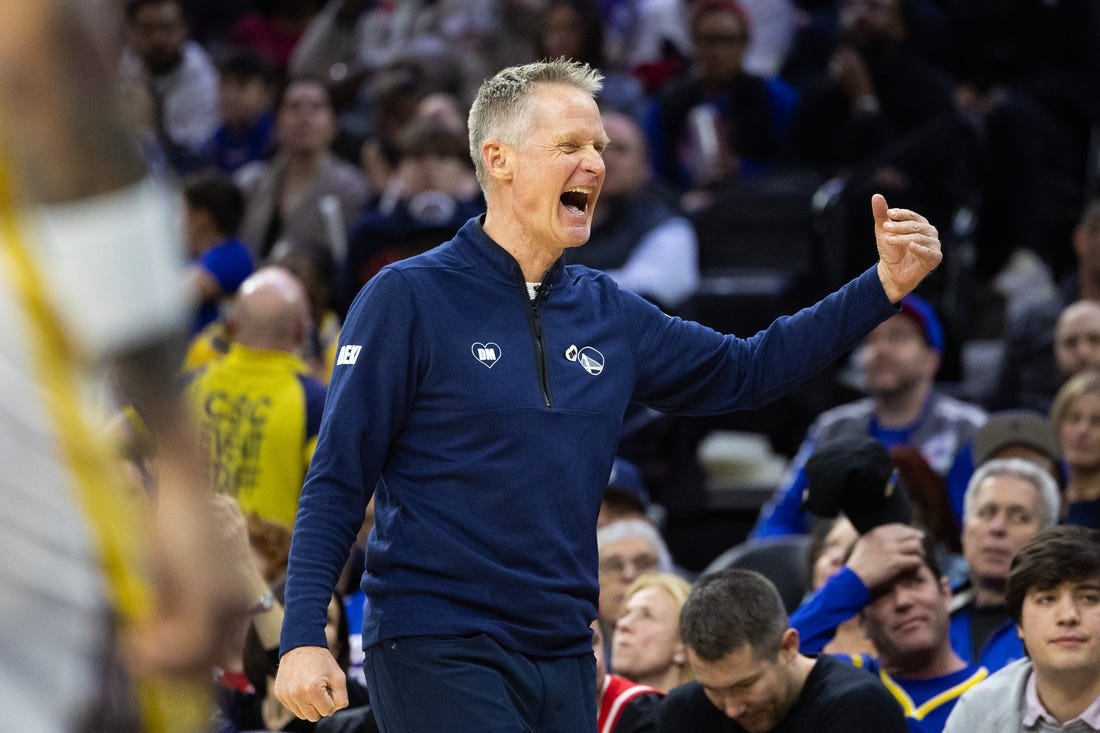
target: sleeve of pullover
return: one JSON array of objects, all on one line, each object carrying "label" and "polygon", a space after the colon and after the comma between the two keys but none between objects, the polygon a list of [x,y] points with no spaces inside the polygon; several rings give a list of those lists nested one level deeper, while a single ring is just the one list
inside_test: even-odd
[{"label": "sleeve of pullover", "polygon": [[838,626],[861,611],[871,600],[870,592],[857,575],[846,565],[793,613],[790,618],[790,625],[799,632],[801,653],[814,654],[820,652],[833,637]]},{"label": "sleeve of pullover", "polygon": [[383,468],[391,441],[402,428],[414,396],[421,366],[415,300],[402,274],[393,270],[383,270],[357,295],[346,320],[322,418],[318,442],[303,487],[292,538],[286,588],[286,611],[282,635],[281,654],[299,646],[326,646],[324,631],[328,601],[364,516],[365,507]]},{"label": "sleeve of pullover", "polygon": [[704,326],[662,314],[638,296],[623,290],[624,320],[636,352],[637,374],[636,399],[656,409],[702,415],[756,408],[773,400],[822,369],[850,350],[874,327],[897,312],[885,294],[874,268],[869,269],[856,279],[814,305],[776,320],[766,329],[748,338],[720,334]]}]

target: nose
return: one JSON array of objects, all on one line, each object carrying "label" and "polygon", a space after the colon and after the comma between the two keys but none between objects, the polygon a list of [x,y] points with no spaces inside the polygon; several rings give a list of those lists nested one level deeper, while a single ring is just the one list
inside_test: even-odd
[{"label": "nose", "polygon": [[900,611],[908,608],[913,602],[912,594],[904,583],[899,583],[892,589],[892,598],[895,609]]},{"label": "nose", "polygon": [[1070,594],[1066,593],[1059,596],[1056,602],[1056,616],[1057,622],[1061,625],[1072,626],[1077,624],[1079,620],[1079,611],[1076,602]]},{"label": "nose", "polygon": [[1006,513],[1002,511],[997,511],[991,519],[990,522],[990,527],[991,531],[997,534],[1003,534],[1007,531],[1006,518]]},{"label": "nose", "polygon": [[601,154],[593,147],[587,151],[583,161],[584,171],[602,177],[606,171],[606,164]]},{"label": "nose", "polygon": [[884,338],[876,338],[872,339],[868,338],[863,345],[863,357],[866,362],[880,357],[884,354],[888,354],[890,350],[888,340]]},{"label": "nose", "polygon": [[727,717],[732,719],[736,719],[745,713],[746,707],[743,702],[730,696],[723,701],[724,702],[723,709]]},{"label": "nose", "polygon": [[633,582],[638,576],[638,567],[634,560],[628,559],[624,561],[622,576],[626,584]]}]

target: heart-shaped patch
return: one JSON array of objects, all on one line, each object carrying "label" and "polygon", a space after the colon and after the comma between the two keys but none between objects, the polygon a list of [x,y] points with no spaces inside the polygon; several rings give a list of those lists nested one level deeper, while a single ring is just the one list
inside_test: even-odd
[{"label": "heart-shaped patch", "polygon": [[500,347],[496,343],[492,342],[486,343],[476,342],[471,345],[471,353],[478,362],[491,369],[499,360],[501,355]]}]

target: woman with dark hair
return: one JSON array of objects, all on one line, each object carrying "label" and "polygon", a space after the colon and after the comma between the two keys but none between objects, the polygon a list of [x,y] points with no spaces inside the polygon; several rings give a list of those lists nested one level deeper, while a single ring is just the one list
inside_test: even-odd
[{"label": "woman with dark hair", "polygon": [[320,79],[304,77],[289,80],[276,102],[276,132],[277,150],[271,162],[252,163],[240,169],[235,177],[246,196],[247,205],[240,235],[258,259],[266,258],[279,240],[286,239],[304,241],[323,236],[338,261],[342,259],[348,225],[363,207],[369,191],[366,179],[357,167],[337,157],[331,148],[336,132],[336,120],[331,94]]},{"label": "woman with dark hair", "polygon": [[[217,678],[216,696],[219,712],[210,733],[236,733],[240,731],[313,731],[316,723],[300,720],[277,701],[272,690],[279,659],[279,643],[283,619],[285,575],[269,585],[263,570],[285,565],[290,535],[278,536],[277,526],[266,530],[247,517],[233,498],[225,494],[217,494],[213,499],[212,508],[230,553],[224,558],[226,564],[239,569],[247,593],[257,599],[249,614],[233,621],[235,625],[228,635],[240,644],[234,657],[223,659],[215,670]],[[342,598],[334,592],[328,605],[325,633],[329,649],[346,675],[350,665],[350,642],[348,618]],[[361,707],[370,704],[366,689],[353,678],[348,678],[349,707]]]},{"label": "woman with dark hair", "polygon": [[605,27],[598,0],[551,0],[545,5],[535,44],[536,58],[569,58],[586,63],[604,73],[604,85],[597,99],[602,108],[611,108],[625,113],[640,121],[643,108],[644,90],[640,81],[631,75],[609,65],[605,51]]}]

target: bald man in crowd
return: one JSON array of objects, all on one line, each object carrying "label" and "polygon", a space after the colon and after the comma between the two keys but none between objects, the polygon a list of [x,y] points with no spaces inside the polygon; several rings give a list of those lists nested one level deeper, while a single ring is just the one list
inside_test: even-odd
[{"label": "bald man in crowd", "polygon": [[1069,304],[1060,314],[1054,329],[1054,351],[1056,364],[1059,375],[1063,381],[1083,371],[1100,368],[1100,302],[1085,299]]},{"label": "bald man in crowd", "polygon": [[245,280],[228,314],[228,325],[233,341],[225,357],[192,374],[187,394],[200,423],[203,444],[207,452],[210,479],[215,489],[236,497],[243,510],[292,527],[302,484],[315,445],[326,388],[311,376],[308,365],[298,356],[312,323],[305,288],[291,272],[279,267],[264,267]]}]

